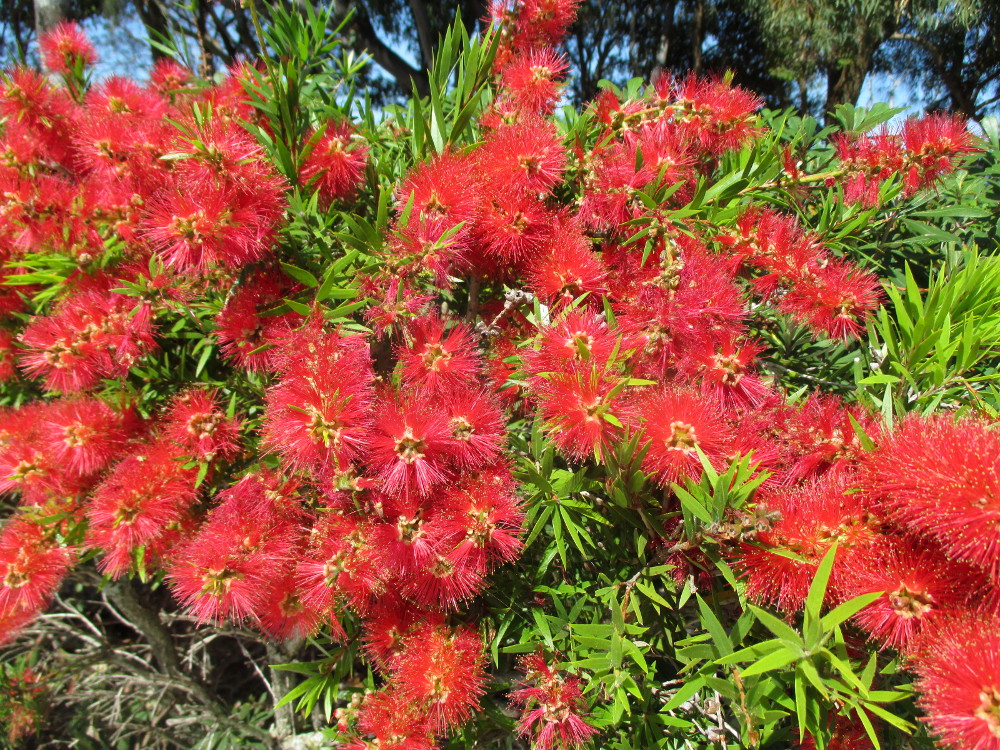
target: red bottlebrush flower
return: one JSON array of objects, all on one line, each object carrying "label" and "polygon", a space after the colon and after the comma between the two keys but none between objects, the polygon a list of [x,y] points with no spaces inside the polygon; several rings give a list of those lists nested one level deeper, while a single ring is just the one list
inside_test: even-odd
[{"label": "red bottlebrush flower", "polygon": [[746,591],[748,597],[758,602],[777,605],[782,611],[795,612],[801,608],[819,563],[836,541],[839,545],[827,597],[834,601],[842,597],[844,574],[868,555],[876,533],[869,524],[869,516],[859,495],[851,492],[853,477],[849,475],[826,475],[823,479],[760,501],[758,506],[777,517],[771,529],[757,535],[761,546],[741,545],[736,565],[747,582]]},{"label": "red bottlebrush flower", "polygon": [[386,497],[380,501],[380,515],[384,516],[384,521],[373,526],[372,539],[385,568],[403,578],[409,578],[438,557],[437,536],[434,532],[437,514],[435,506],[425,508],[418,501],[401,498]]},{"label": "red bottlebrush flower", "polygon": [[52,402],[41,417],[39,429],[48,454],[75,474],[83,476],[91,476],[103,470],[123,449],[126,442],[136,425],[133,414],[116,412],[104,402],[96,399],[74,399]]},{"label": "red bottlebrush flower", "polygon": [[342,469],[361,456],[370,439],[371,418],[368,411],[371,403],[370,380],[364,379],[363,370],[352,370],[348,367],[356,357],[346,357],[337,368],[316,369],[313,376],[290,374],[269,390],[266,397],[263,431],[264,447],[281,455],[294,467],[324,473]]},{"label": "red bottlebrush flower", "polygon": [[60,546],[53,537],[53,527],[34,523],[22,517],[15,517],[0,531],[0,618],[21,612],[37,613],[45,607],[68,571],[71,563],[70,551]]},{"label": "red bottlebrush flower", "polygon": [[423,496],[449,476],[449,463],[451,431],[446,411],[419,406],[411,401],[398,401],[386,398],[377,407],[375,427],[367,460],[369,468],[379,478],[386,493]]},{"label": "red bottlebrush flower", "polygon": [[161,443],[154,443],[141,452],[123,459],[95,491],[86,508],[89,527],[87,540],[90,545],[105,551],[105,556],[99,564],[102,570],[116,578],[131,568],[134,552],[145,547],[144,563],[149,568],[154,561],[155,553],[187,515],[196,498],[196,470],[185,468],[171,447]]},{"label": "red bottlebrush flower", "polygon": [[845,404],[840,397],[830,394],[816,394],[808,398],[797,412],[788,412],[789,422],[785,427],[783,436],[793,446],[794,463],[789,469],[789,479],[796,480],[818,474],[842,463],[855,464],[863,457],[865,453],[851,418],[858,423],[868,435],[878,432],[878,424],[870,413],[854,405]]},{"label": "red bottlebrush flower", "polygon": [[877,308],[882,298],[881,284],[877,276],[845,261],[831,260],[812,277],[796,281],[778,304],[778,309],[791,315],[801,322],[834,338],[855,338],[864,328],[865,319]]},{"label": "red bottlebrush flower", "polygon": [[182,272],[202,273],[215,266],[238,268],[261,259],[269,250],[273,240],[275,228],[266,215],[262,219],[254,213],[253,205],[234,190],[205,186],[197,191],[171,191],[159,197],[147,213],[140,231],[148,243],[161,257],[166,265]]},{"label": "red bottlebrush flower", "polygon": [[515,50],[557,45],[575,19],[579,0],[528,0],[516,4],[515,37],[512,45]]},{"label": "red bottlebrush flower", "polygon": [[556,225],[549,242],[547,254],[529,267],[530,288],[541,300],[551,305],[559,303],[569,304],[582,295],[589,294],[586,305],[599,308],[602,296],[607,294],[607,270],[600,257],[590,249],[590,244],[575,218],[560,214],[560,220]]},{"label": "red bottlebrush flower", "polygon": [[241,449],[240,436],[241,420],[227,417],[218,405],[218,392],[214,389],[191,389],[174,398],[164,421],[163,436],[179,445],[181,450],[201,460],[211,461],[217,458],[221,461],[229,461],[236,457]]},{"label": "red bottlebrush flower", "polygon": [[470,549],[458,547],[450,551],[439,548],[412,573],[402,578],[403,592],[422,607],[429,609],[438,609],[446,611],[455,608],[459,603],[469,599],[477,594],[482,590],[486,573],[485,561],[481,555],[470,554]]},{"label": "red bottlebrush flower", "polygon": [[514,490],[514,485],[509,469],[503,468],[464,478],[459,486],[448,492],[443,501],[440,542],[442,547],[452,547],[452,557],[470,562],[477,568],[491,569],[497,565],[516,560],[522,548],[524,514]]},{"label": "red bottlebrush flower", "polygon": [[[374,378],[369,341],[364,335],[346,334],[339,330],[329,330],[321,314],[313,313],[303,326],[277,339],[274,363],[276,370],[285,377],[307,379],[317,374],[327,373],[331,379],[340,384],[335,387],[360,392],[370,386]],[[344,373],[350,373],[353,377],[347,378]],[[336,370],[344,371],[338,374]]]},{"label": "red bottlebrush flower", "polygon": [[553,668],[540,652],[523,657],[518,668],[525,673],[525,679],[510,695],[510,704],[522,712],[518,733],[524,737],[531,737],[532,745],[539,750],[565,750],[584,745],[598,730],[584,720],[586,704],[581,692],[581,680],[577,677],[559,672]]},{"label": "red bottlebrush flower", "polygon": [[409,385],[418,387],[432,394],[463,386],[475,381],[478,375],[481,364],[475,348],[475,342],[469,328],[460,322],[446,331],[447,320],[432,315],[417,319],[412,325],[412,340],[409,345],[399,350],[398,354],[404,381]]},{"label": "red bottlebrush flower", "polygon": [[[347,514],[339,510],[322,511],[309,536],[308,545],[297,565],[296,578],[303,602],[308,606],[324,613],[331,619],[339,601],[345,598],[360,609],[364,609],[373,593],[380,590],[381,575],[385,572],[379,566],[373,539],[373,525],[355,514]],[[334,620],[335,629],[340,627]]]},{"label": "red bottlebrush flower", "polygon": [[752,93],[718,78],[700,79],[693,72],[682,79],[674,79],[673,92],[675,118],[683,127],[688,139],[706,153],[717,156],[727,151],[739,149],[747,142],[756,138],[762,133],[756,113],[763,105],[763,100]]},{"label": "red bottlebrush flower", "polygon": [[307,143],[308,154],[302,165],[299,176],[300,184],[311,184],[326,204],[352,197],[363,180],[369,150],[348,122],[328,124],[319,137],[311,136]]},{"label": "red bottlebrush flower", "polygon": [[[68,392],[77,392],[92,387],[103,377],[120,377],[125,375],[135,360],[153,348],[151,313],[148,303],[135,303],[134,298],[96,290],[84,289],[62,301],[54,315],[34,318],[20,337],[25,348],[20,361],[21,367],[32,376],[45,378],[46,389]],[[108,278],[99,283],[114,282]]]},{"label": "red bottlebrush flower", "polygon": [[949,557],[969,562],[983,569],[995,584],[1000,581],[1000,438],[989,421],[977,419],[956,419],[943,415],[931,418],[911,417],[897,424],[896,429],[886,436],[867,461],[870,488],[877,500],[878,506],[891,520],[914,534],[934,538]]},{"label": "red bottlebrush flower", "polygon": [[4,73],[0,80],[0,113],[7,122],[6,127],[10,128],[12,123],[21,123],[28,128],[32,136],[40,141],[42,151],[59,163],[67,166],[71,164],[71,153],[66,135],[67,126],[73,115],[73,103],[65,91],[52,87],[41,74],[23,67],[19,67]]},{"label": "red bottlebrush flower", "polygon": [[259,272],[248,279],[234,290],[216,319],[215,337],[220,341],[222,352],[238,366],[257,373],[272,368],[274,352],[264,347],[289,336],[291,330],[302,322],[302,316],[294,311],[278,315],[262,315],[278,305],[281,299],[295,290],[284,278],[276,278],[275,273]]},{"label": "red bottlebrush flower", "polygon": [[448,412],[452,438],[451,453],[459,467],[464,470],[482,469],[498,460],[504,443],[505,435],[503,416],[499,408],[487,391],[463,390],[450,391],[442,396],[441,401]]},{"label": "red bottlebrush flower", "polygon": [[972,134],[968,131],[965,119],[959,116],[942,113],[936,113],[919,118],[909,118],[903,126],[902,140],[911,162],[910,170],[918,173],[912,177],[908,177],[907,184],[911,192],[917,188],[930,186],[942,175],[954,170],[956,162],[961,155],[979,151]]},{"label": "red bottlebrush flower", "polygon": [[442,626],[423,625],[406,639],[403,650],[394,666],[392,683],[402,696],[426,713],[431,727],[436,732],[461,724],[470,717],[484,691],[483,684],[485,677],[483,645],[478,632],[464,627],[452,630]]},{"label": "red bottlebrush flower", "polygon": [[0,410],[0,417],[3,421],[0,431],[0,494],[15,491],[19,492],[21,505],[43,505],[53,498],[73,496],[85,489],[90,477],[85,477],[57,458],[60,449],[51,445],[51,434],[46,434],[45,423],[61,409],[59,402],[34,402],[16,409]]},{"label": "red bottlebrush flower", "polygon": [[517,55],[506,64],[501,74],[503,87],[512,97],[518,109],[526,113],[545,115],[551,114],[554,110],[560,94],[561,82],[569,68],[566,58],[550,47],[530,49],[523,53]]},{"label": "red bottlebrush flower", "polygon": [[768,388],[753,371],[753,362],[764,347],[755,342],[742,342],[732,338],[726,338],[712,350],[707,347],[693,352],[683,368],[690,375],[700,377],[702,385],[723,403],[735,407],[749,407],[762,403],[768,392]]},{"label": "red bottlebrush flower", "polygon": [[257,613],[261,630],[272,639],[281,641],[293,638],[304,638],[313,634],[320,626],[322,619],[322,613],[304,602],[297,587],[294,569],[289,569],[282,577],[274,581],[274,585],[269,591],[261,608]]},{"label": "red bottlebrush flower", "polygon": [[391,266],[397,269],[399,274],[412,275],[425,275],[429,272],[433,277],[434,283],[443,289],[451,286],[453,276],[466,274],[469,268],[468,251],[469,230],[464,227],[456,227],[444,220],[434,219],[423,219],[408,224],[394,233],[387,247]]},{"label": "red bottlebrush flower", "polygon": [[602,370],[611,370],[616,363],[611,360],[616,352],[623,353],[633,345],[631,339],[621,336],[620,332],[610,330],[602,314],[589,309],[570,311],[542,331],[539,336],[539,348],[525,352],[523,356],[526,371],[536,376],[546,373],[563,373],[577,371],[589,373],[593,367]]},{"label": "red bottlebrush flower", "polygon": [[247,474],[234,486],[220,494],[220,502],[194,537],[173,553],[168,578],[176,597],[191,609],[199,621],[220,621],[228,617],[237,620],[256,615],[263,610],[273,588],[291,564],[301,538],[300,520],[288,505],[290,500],[274,489],[266,478]]},{"label": "red bottlebrush flower", "polygon": [[16,350],[14,343],[14,335],[8,331],[0,329],[0,383],[13,379],[16,373],[14,365]]},{"label": "red bottlebrush flower", "polygon": [[641,466],[662,486],[682,482],[686,478],[697,478],[703,472],[698,449],[715,465],[720,465],[727,454],[733,439],[732,431],[727,425],[721,407],[709,395],[686,389],[660,389],[638,398],[629,408],[630,415],[637,425],[641,423],[649,448]]},{"label": "red bottlebrush flower", "polygon": [[156,92],[142,87],[134,81],[120,76],[111,76],[87,91],[85,103],[88,114],[94,117],[113,119],[140,128],[162,119],[168,114],[169,108],[168,102]]},{"label": "red bottlebrush flower", "polygon": [[534,194],[547,193],[560,181],[565,159],[565,150],[558,138],[555,125],[541,118],[523,119],[517,124],[502,126],[492,131],[477,152],[478,166],[487,181],[489,192],[523,191]]},{"label": "red bottlebrush flower", "polygon": [[452,227],[464,222],[468,224],[475,218],[477,211],[478,181],[471,158],[459,156],[449,151],[435,157],[432,161],[418,165],[403,181],[397,191],[397,210],[401,213],[410,205],[409,222],[437,221]]},{"label": "red bottlebrush flower", "polygon": [[374,736],[372,743],[357,739],[343,746],[345,750],[435,750],[436,744],[426,715],[422,712],[405,696],[391,690],[372,693],[366,697],[358,718],[359,728],[367,735]]},{"label": "red bottlebrush flower", "polygon": [[88,38],[74,21],[64,21],[47,31],[39,40],[39,46],[44,66],[55,73],[69,75],[87,66],[93,65],[97,60],[97,54]]},{"label": "red bottlebrush flower", "polygon": [[436,626],[443,626],[443,615],[436,613],[423,611],[412,603],[388,593],[375,600],[369,611],[365,613],[363,621],[364,635],[364,649],[366,658],[382,671],[388,671],[394,668],[397,659],[407,638],[419,626],[429,624]]},{"label": "red bottlebrush flower", "polygon": [[150,73],[150,86],[161,95],[168,95],[187,87],[194,76],[190,70],[171,58],[162,57],[156,60]]},{"label": "red bottlebrush flower", "polygon": [[981,587],[976,585],[974,573],[944,556],[934,547],[905,538],[883,537],[876,541],[872,549],[863,556],[856,556],[854,565],[844,572],[845,597],[849,598],[876,591],[886,592],[880,598],[857,614],[853,620],[885,646],[906,652],[925,628],[930,627],[962,606],[973,591],[981,593]]},{"label": "red bottlebrush flower", "polygon": [[517,192],[493,192],[484,198],[480,206],[480,212],[473,227],[470,260],[480,273],[492,277],[503,274],[510,267],[524,262],[540,253],[550,238],[554,221],[553,213],[537,198],[527,193]]},{"label": "red bottlebrush flower", "polygon": [[548,435],[562,453],[570,459],[581,460],[593,453],[603,455],[622,434],[621,422],[625,420],[614,412],[621,414],[620,377],[613,373],[597,371],[596,367],[588,370],[580,368],[570,373],[556,373],[544,378],[533,378],[531,389],[537,397]]},{"label": "red bottlebrush flower", "polygon": [[1000,750],[1000,616],[972,614],[949,620],[936,629],[933,642],[916,661],[918,704],[926,715],[926,722],[942,743],[950,747],[972,750]]},{"label": "red bottlebrush flower", "polygon": [[618,143],[605,151],[592,155],[588,162],[592,175],[580,207],[580,217],[587,226],[597,229],[618,230],[621,224],[631,219],[644,208],[637,196],[638,191],[646,187],[655,176],[650,166],[637,165],[634,151]]}]

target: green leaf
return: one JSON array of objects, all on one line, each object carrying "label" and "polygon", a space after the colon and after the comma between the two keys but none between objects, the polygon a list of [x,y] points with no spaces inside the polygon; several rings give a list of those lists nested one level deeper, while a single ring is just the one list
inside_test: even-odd
[{"label": "green leaf", "polygon": [[782,668],[798,660],[802,655],[791,648],[784,648],[771,653],[755,662],[741,672],[741,677],[747,677],[771,671]]}]

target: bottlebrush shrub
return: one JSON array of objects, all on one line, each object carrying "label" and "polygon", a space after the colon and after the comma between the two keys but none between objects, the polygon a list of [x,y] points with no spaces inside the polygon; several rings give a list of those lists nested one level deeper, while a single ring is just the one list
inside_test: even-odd
[{"label": "bottlebrush shrub", "polygon": [[[75,26],[56,28],[41,46],[62,87],[23,67],[4,73],[0,312],[0,486],[9,516],[0,535],[0,640],[30,652],[32,625],[74,571],[94,566],[107,580],[131,580],[147,605],[207,627],[227,625],[298,650],[306,680],[289,694],[307,714],[321,697],[345,747],[419,750],[519,735],[539,748],[741,746],[863,747],[902,741],[919,707],[931,735],[947,747],[1000,748],[1000,450],[991,354],[1000,343],[999,266],[956,244],[977,241],[987,177],[966,170],[984,147],[959,119],[938,114],[875,130],[893,111],[841,109],[827,129],[789,113],[760,113],[761,101],[726,78],[658,76],[648,85],[609,86],[584,109],[558,108],[567,64],[556,48],[575,12],[573,0],[531,0],[494,7],[478,40],[457,23],[440,44],[429,96],[376,112],[354,95],[360,62],[339,50],[324,13],[277,14],[264,42],[276,57],[235,67],[217,82],[201,81],[174,61],[158,61],[147,84],[119,78],[89,83],[93,51]],[[41,655],[31,680],[57,679],[55,648]],[[236,727],[248,744],[268,744],[266,731]],[[175,603],[151,597],[147,582],[168,588]]]}]

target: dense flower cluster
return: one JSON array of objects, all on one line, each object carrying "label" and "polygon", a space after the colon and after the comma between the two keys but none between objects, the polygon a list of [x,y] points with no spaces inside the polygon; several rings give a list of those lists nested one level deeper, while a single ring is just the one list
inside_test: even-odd
[{"label": "dense flower cluster", "polygon": [[[882,297],[878,277],[834,253],[792,216],[747,201],[728,224],[715,226],[676,217],[727,154],[761,139],[757,98],[722,79],[659,77],[635,99],[605,91],[591,107],[595,129],[588,140],[566,145],[553,118],[567,64],[553,49],[576,13],[574,0],[527,0],[491,10],[502,40],[495,62],[496,96],[479,121],[482,138],[468,149],[448,148],[408,170],[395,189],[395,217],[379,257],[360,284],[371,300],[354,325],[330,326],[321,305],[282,305],[306,287],[281,271],[288,185],[242,123],[260,120],[242,83],[265,74],[244,64],[217,85],[202,85],[176,63],[160,61],[146,87],[115,77],[84,91],[79,73],[95,56],[78,28],[62,26],[41,42],[47,66],[80,85],[58,88],[26,68],[7,72],[0,87],[3,162],[0,173],[0,381],[35,380],[40,397],[0,410],[0,491],[19,505],[0,533],[0,642],[11,638],[46,606],[82,550],[99,550],[98,567],[109,576],[162,573],[174,596],[202,622],[248,622],[277,640],[314,634],[323,626],[342,638],[345,610],[360,622],[366,657],[385,679],[346,725],[352,748],[424,750],[470,717],[487,687],[481,634],[457,613],[486,588],[491,571],[521,555],[524,513],[506,449],[509,425],[533,413],[566,462],[603,461],[628,437],[638,437],[642,470],[664,491],[749,453],[768,478],[758,497],[758,525],[731,540],[730,552],[754,601],[799,610],[818,562],[838,542],[830,603],[868,592],[887,592],[854,619],[874,640],[904,653],[918,674],[931,727],[955,746],[1000,749],[1000,643],[1000,438],[980,419],[911,418],[891,430],[833,395],[791,401],[757,365],[764,346],[751,335],[751,306],[766,306],[823,336],[855,338]],[[868,136],[836,144],[849,180],[845,200],[870,202],[879,181],[901,175],[908,191],[929,186],[972,146],[962,122],[935,117],[908,123],[900,136]],[[584,744],[592,735],[580,681],[537,655],[524,659],[525,682],[512,693],[522,732],[542,750]],[[330,121],[301,134],[298,185],[327,209],[364,192],[370,147],[350,123]],[[164,326],[206,300],[216,305],[212,335],[231,380],[157,383],[150,401],[136,397]],[[39,257],[65,259],[72,267],[52,300],[27,272]],[[671,555],[678,578],[698,573],[697,549]],[[443,294],[468,300],[464,317],[440,302]]]}]

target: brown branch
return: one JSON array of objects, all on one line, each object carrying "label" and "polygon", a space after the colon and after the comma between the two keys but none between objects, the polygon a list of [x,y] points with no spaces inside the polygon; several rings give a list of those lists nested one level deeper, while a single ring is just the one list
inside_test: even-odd
[{"label": "brown branch", "polygon": [[216,720],[248,736],[252,736],[270,746],[275,746],[275,739],[263,730],[231,718],[229,709],[202,683],[186,672],[182,667],[171,635],[156,611],[143,601],[131,580],[126,577],[109,583],[104,590],[108,598],[128,621],[145,639],[150,645],[162,672],[166,675],[165,680],[170,681],[193,695]]}]

